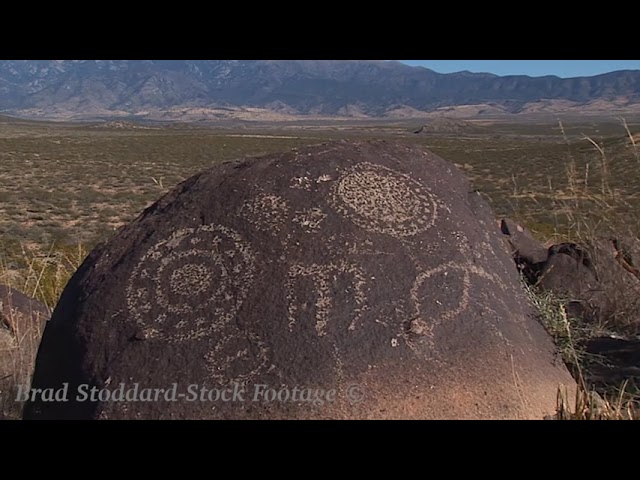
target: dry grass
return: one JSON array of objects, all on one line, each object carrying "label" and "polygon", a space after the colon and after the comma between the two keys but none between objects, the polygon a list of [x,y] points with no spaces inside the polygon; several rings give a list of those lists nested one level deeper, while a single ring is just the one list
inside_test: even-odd
[{"label": "dry grass", "polygon": [[0,162],[3,168],[0,172],[0,230],[4,239],[37,244],[43,250],[53,242],[70,244],[81,243],[91,246],[110,237],[118,227],[131,220],[150,204],[180,182],[215,163],[244,156],[280,151],[320,141],[312,138],[244,138],[223,135],[220,131],[196,128],[186,129],[121,130],[97,129],[79,125],[42,125],[20,126],[3,123],[0,127]]},{"label": "dry grass", "polygon": [[[15,254],[11,262],[0,253],[0,284],[9,286],[45,304],[51,313],[67,282],[83,261],[88,251],[81,245],[71,249],[53,245],[43,254],[36,247],[20,244],[20,262],[15,263]],[[23,403],[15,401],[19,386],[26,387],[30,385],[36,356],[44,326],[37,322],[20,322],[19,313],[10,307],[8,310],[9,317],[4,320],[16,328],[12,333],[4,329],[0,338],[0,419],[21,419]],[[32,312],[22,312],[33,319],[36,314]]]},{"label": "dry grass", "polygon": [[[606,392],[596,392],[585,380],[591,363],[597,361],[585,352],[584,346],[589,339],[610,335],[633,337],[640,334],[640,276],[637,269],[640,258],[640,220],[633,205],[612,186],[611,166],[618,162],[630,163],[629,149],[613,144],[611,153],[599,142],[585,135],[584,139],[593,146],[597,161],[581,162],[582,172],[577,166],[578,162],[571,152],[571,144],[567,141],[568,148],[566,173],[569,194],[558,200],[557,215],[562,217],[552,235],[546,235],[546,240],[555,242],[564,241],[576,243],[585,249],[596,268],[603,288],[602,296],[607,299],[606,306],[599,310],[596,323],[568,317],[565,307],[570,299],[526,286],[530,298],[546,328],[553,337],[565,362],[573,373],[578,385],[575,399],[570,400],[564,387],[558,390],[557,419],[619,419],[640,420],[640,392],[626,380],[621,384]],[[633,158],[638,159],[637,145],[624,118],[623,124],[632,148]],[[599,182],[589,181],[594,172],[598,172]],[[623,252],[621,240],[630,248]],[[560,131],[565,132],[560,122]]]},{"label": "dry grass", "polygon": [[602,179],[600,196],[590,193],[586,188],[583,197],[590,209],[579,208],[570,211],[567,216],[572,226],[571,241],[583,246],[591,256],[594,265],[601,266],[599,273],[605,289],[604,293],[609,300],[610,305],[607,311],[601,312],[601,320],[606,327],[623,334],[640,335],[640,277],[634,276],[635,262],[640,261],[640,216],[636,208],[614,190],[611,189],[608,171],[609,158],[605,150],[593,142],[601,156]]},{"label": "dry grass", "polygon": [[[4,318],[11,325],[15,327],[14,331],[10,333],[6,330],[2,331],[0,335],[0,419],[21,419],[23,403],[15,401],[19,386],[30,386],[35,363],[35,359],[44,327],[41,322],[21,322],[20,313],[15,312],[12,308],[8,308],[8,318]],[[37,314],[33,312],[24,312],[32,318],[35,318]]]},{"label": "dry grass", "polygon": [[582,385],[578,385],[575,398],[572,403],[565,387],[558,388],[556,420],[640,420],[640,409],[637,402],[629,398],[626,394],[626,383],[621,388],[617,397],[609,398],[605,395],[603,399],[596,391],[585,389]]},{"label": "dry grass", "polygon": [[[497,216],[513,216],[546,241],[571,241],[586,245],[602,236],[640,239],[640,220],[635,212],[640,211],[640,161],[633,126],[623,119],[613,125],[593,127],[559,124],[560,130],[547,125],[506,125],[488,128],[486,135],[413,136],[382,128],[354,131],[339,129],[315,130],[293,138],[245,138],[205,129],[116,132],[78,127],[50,126],[16,127],[4,125],[0,142],[0,156],[4,169],[0,176],[5,186],[0,187],[0,228],[5,232],[0,241],[0,283],[9,285],[53,308],[66,283],[95,243],[109,239],[115,228],[135,217],[142,209],[180,181],[218,161],[288,149],[330,138],[358,137],[393,138],[425,145],[437,154],[458,165],[468,175],[474,187],[490,198]],[[588,360],[582,346],[586,339],[611,331],[633,332],[640,322],[638,298],[615,289],[615,307],[610,315],[597,325],[585,325],[566,317],[565,300],[537,292],[529,292],[546,325],[558,344],[567,363],[578,368],[579,392],[572,402],[560,391],[558,397],[558,418],[638,418],[633,406],[638,397],[623,384],[613,395],[597,396],[584,382],[582,369]],[[6,358],[18,377],[31,374],[28,360],[37,347],[24,336]],[[0,412],[11,418],[20,418],[14,402]]]},{"label": "dry grass", "polygon": [[615,394],[605,393],[601,394],[590,387],[585,379],[585,367],[591,360],[581,345],[589,338],[603,333],[592,326],[586,326],[568,316],[565,307],[566,299],[547,292],[541,292],[525,284],[525,289],[538,313],[541,322],[552,336],[564,360],[577,382],[576,395],[572,402],[565,386],[559,387],[557,399],[557,410],[555,420],[640,420],[640,394],[630,389],[627,381],[617,388]]},{"label": "dry grass", "polygon": [[68,281],[84,260],[89,251],[81,243],[74,246],[52,243],[44,252],[37,245],[23,243],[6,245],[0,242],[0,284],[10,286],[43,303],[52,311]]},{"label": "dry grass", "polygon": [[624,117],[620,117],[620,121],[622,122],[624,128],[627,135],[630,140],[631,144],[633,148],[634,155],[638,163],[640,164],[640,154],[637,147],[636,140],[630,129],[626,120]]}]

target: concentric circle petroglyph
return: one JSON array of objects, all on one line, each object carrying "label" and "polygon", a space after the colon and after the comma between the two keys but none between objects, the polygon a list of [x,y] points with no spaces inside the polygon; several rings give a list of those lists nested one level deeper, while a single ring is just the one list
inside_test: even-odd
[{"label": "concentric circle petroglyph", "polygon": [[333,187],[329,200],[331,205],[340,213],[364,229],[397,237],[407,237],[415,235],[433,226],[438,216],[438,204],[434,195],[425,187],[407,175],[383,166],[362,162],[344,171]]},{"label": "concentric circle petroglyph", "polygon": [[210,287],[212,276],[210,270],[202,264],[187,264],[175,270],[174,270],[170,277],[170,284],[173,291],[181,295],[190,296],[206,290]]},{"label": "concentric circle petroglyph", "polygon": [[236,232],[224,226],[213,224],[178,230],[168,238],[158,242],[145,253],[135,267],[127,285],[127,300],[129,312],[148,338],[157,338],[172,342],[179,342],[203,337],[232,320],[243,302],[254,277],[255,261],[252,251]]}]

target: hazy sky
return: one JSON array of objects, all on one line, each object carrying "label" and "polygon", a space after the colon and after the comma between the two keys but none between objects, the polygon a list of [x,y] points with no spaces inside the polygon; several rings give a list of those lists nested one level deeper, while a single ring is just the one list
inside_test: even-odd
[{"label": "hazy sky", "polygon": [[448,73],[466,70],[474,72],[487,72],[499,75],[526,75],[535,76],[554,75],[562,77],[590,76],[617,70],[634,69],[640,70],[640,60],[400,60],[401,62],[413,65],[426,67],[441,73]]}]

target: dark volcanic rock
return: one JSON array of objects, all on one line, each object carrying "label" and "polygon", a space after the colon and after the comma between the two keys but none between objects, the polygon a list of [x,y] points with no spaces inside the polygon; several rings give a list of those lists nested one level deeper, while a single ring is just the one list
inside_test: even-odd
[{"label": "dark volcanic rock", "polygon": [[547,260],[549,254],[548,249],[544,247],[541,243],[534,238],[530,231],[509,219],[503,219],[501,222],[501,229],[503,234],[507,236],[508,243],[512,246],[512,254],[517,257],[531,264],[535,264],[543,262]]},{"label": "dark volcanic rock", "polygon": [[[466,178],[449,163],[416,147],[377,142],[337,142],[250,160],[222,164],[189,179],[144,212],[113,239],[94,250],[68,284],[46,330],[38,357],[34,381],[35,388],[58,388],[68,381],[70,403],[36,401],[27,406],[25,418],[539,418],[554,412],[557,384],[575,385],[546,333],[532,316],[515,270],[487,204],[469,188]],[[176,401],[139,402],[75,401],[79,384],[116,391],[118,387],[131,390],[137,382],[141,388],[175,388],[188,396]],[[189,385],[238,389],[236,401],[189,401]],[[336,396],[319,406],[291,396],[294,388],[336,389]],[[289,401],[266,401],[253,395],[260,384],[290,393]]]},{"label": "dark volcanic rock", "polygon": [[628,241],[624,243],[618,240],[604,239],[596,239],[584,245],[568,244],[559,244],[550,248],[548,261],[543,263],[536,281],[540,287],[568,297],[577,316],[589,321],[598,321],[602,323],[613,322],[617,324],[627,323],[630,327],[630,334],[638,334],[632,329],[636,319],[640,314],[640,277],[636,265],[637,258],[640,258],[640,251],[636,243]]},{"label": "dark volcanic rock", "polygon": [[543,290],[547,290],[566,298],[566,312],[570,317],[581,319],[588,322],[595,322],[606,298],[599,282],[592,264],[585,250],[574,244],[559,244],[549,248],[549,257],[546,262],[533,266],[532,271],[536,272],[536,277],[533,282]]},{"label": "dark volcanic rock", "polygon": [[16,290],[8,286],[0,285],[0,391],[9,391],[11,386],[28,384],[33,371],[36,354],[42,333],[50,313],[46,306]]},{"label": "dark volcanic rock", "polygon": [[544,264],[548,260],[549,254],[549,250],[533,237],[530,231],[509,219],[503,219],[501,222],[501,230],[504,235],[510,248],[510,253],[514,259],[516,264],[521,272],[530,283],[535,283]]},{"label": "dark volcanic rock", "polygon": [[627,339],[604,337],[589,339],[585,346],[585,351],[594,358],[585,373],[586,382],[605,392],[607,387],[618,387],[625,381],[630,382],[626,391],[633,391],[640,388],[640,339]]},{"label": "dark volcanic rock", "polygon": [[27,296],[21,292],[13,288],[4,285],[0,285],[0,318],[5,328],[11,330],[14,334],[22,332],[24,334],[34,326],[38,328],[44,328],[44,324],[50,315],[48,308],[40,302]]},{"label": "dark volcanic rock", "polygon": [[562,244],[550,248],[550,254],[541,271],[538,283],[543,289],[549,290],[570,295],[574,297],[583,297],[586,293],[598,290],[598,280],[591,263],[587,256],[586,252],[579,247],[573,244]]}]

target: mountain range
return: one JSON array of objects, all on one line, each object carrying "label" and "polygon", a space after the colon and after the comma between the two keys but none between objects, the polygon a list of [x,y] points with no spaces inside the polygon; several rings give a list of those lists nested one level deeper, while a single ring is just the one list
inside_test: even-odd
[{"label": "mountain range", "polygon": [[334,60],[0,60],[0,114],[32,118],[87,119],[126,117],[137,118],[199,120],[229,118],[253,120],[295,118],[299,116],[364,118],[373,117],[397,118],[441,114],[464,116],[570,112],[585,113],[640,112],[640,70],[620,71],[597,76],[564,79],[558,77],[498,76],[491,74],[465,72],[442,74],[420,67],[411,67],[396,61]]}]

